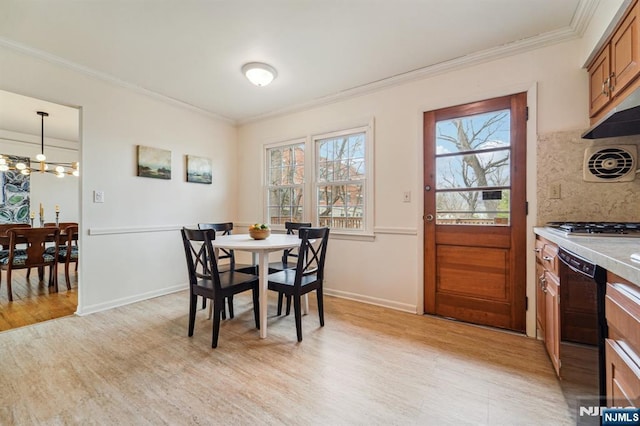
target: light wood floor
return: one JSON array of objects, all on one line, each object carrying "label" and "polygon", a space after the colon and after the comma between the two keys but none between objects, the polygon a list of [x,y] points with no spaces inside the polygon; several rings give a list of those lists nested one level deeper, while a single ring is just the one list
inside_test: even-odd
[{"label": "light wood floor", "polygon": [[235,298],[236,318],[222,322],[218,349],[211,349],[211,324],[203,310],[198,312],[194,337],[187,337],[188,295],[186,291],[82,317],[72,316],[0,333],[0,424],[109,425],[282,425],[557,425],[574,424],[541,342],[526,337],[431,317],[410,314],[325,296],[326,326],[320,329],[313,297],[310,315],[303,317],[304,341],[297,344],[293,316],[275,318],[275,299],[269,298],[268,338],[260,340],[254,326],[250,298],[243,295]]},{"label": "light wood floor", "polygon": [[58,274],[59,286],[59,293],[54,293],[52,288],[48,288],[48,269],[45,275],[45,281],[39,282],[37,271],[33,269],[28,280],[26,276],[26,269],[12,271],[12,284],[13,302],[8,302],[6,271],[2,271],[0,286],[0,332],[14,328],[29,325],[56,318],[72,315],[77,309],[77,273],[71,271],[71,290],[67,290],[64,272],[64,266],[60,266]]}]

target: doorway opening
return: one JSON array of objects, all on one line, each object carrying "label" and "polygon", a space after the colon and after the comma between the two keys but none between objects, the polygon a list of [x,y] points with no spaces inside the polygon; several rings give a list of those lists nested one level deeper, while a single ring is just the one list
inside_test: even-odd
[{"label": "doorway opening", "polygon": [[[44,150],[47,162],[80,162],[80,109],[6,91],[0,90],[0,155],[22,158],[33,161]],[[53,173],[39,172],[34,168],[28,177],[22,179],[19,187],[11,183],[16,176],[16,170],[0,171],[1,192],[0,207],[0,224],[25,224],[37,227],[50,223],[79,223],[80,213],[80,177],[69,175],[60,178]],[[19,327],[74,314],[78,304],[78,274],[76,264],[72,263],[69,273],[71,289],[67,289],[64,263],[58,262],[58,293],[48,286],[49,274],[48,268],[41,280],[37,271],[19,270],[12,271],[12,302],[8,300],[6,271],[0,278],[0,332]],[[43,126],[41,122],[43,117],[38,111],[47,113]]]}]

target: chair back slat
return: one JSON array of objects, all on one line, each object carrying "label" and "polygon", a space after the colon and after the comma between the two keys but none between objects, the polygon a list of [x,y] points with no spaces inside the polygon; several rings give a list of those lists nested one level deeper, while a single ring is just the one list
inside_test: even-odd
[{"label": "chair back slat", "polygon": [[220,291],[220,284],[219,275],[215,253],[211,242],[215,240],[215,229],[190,229],[184,228],[181,230],[188,269],[190,285],[197,285],[199,279],[210,280],[214,285],[216,291]]},{"label": "chair back slat", "polygon": [[[294,222],[290,222],[286,221],[285,226],[288,235],[295,235],[300,228],[305,227],[310,227],[313,225],[310,223]],[[292,248],[290,249],[286,249],[283,251],[282,262],[283,266],[288,264],[288,257],[293,257],[298,258],[298,248]]]},{"label": "chair back slat", "polygon": [[326,252],[329,234],[329,228],[325,227],[321,228],[301,227],[299,230],[299,236],[301,243],[299,248],[295,282],[295,286],[301,286],[302,278],[306,276],[316,274],[318,280],[323,280],[323,275]]},{"label": "chair back slat", "polygon": [[[58,252],[59,236],[60,230],[57,228],[46,227],[40,228],[28,228],[12,228],[7,231],[10,240],[9,255],[10,262],[14,258],[16,251],[16,245],[23,244],[27,245],[25,249],[26,257],[22,266],[26,268],[31,267],[50,265],[57,262]],[[54,254],[49,256],[52,261],[47,261],[45,256],[46,244],[54,242]]]},{"label": "chair back slat", "polygon": [[[198,229],[202,230],[207,229],[213,230],[222,235],[231,235],[233,230],[233,222],[225,222],[221,223],[198,223]],[[219,249],[218,257],[218,261],[225,259],[230,259],[231,267],[232,270],[235,269],[235,256],[233,250],[225,249]]]}]

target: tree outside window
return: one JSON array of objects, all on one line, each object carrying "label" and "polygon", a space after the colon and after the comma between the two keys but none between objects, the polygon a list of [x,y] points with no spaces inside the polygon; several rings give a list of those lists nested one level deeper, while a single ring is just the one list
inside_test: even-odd
[{"label": "tree outside window", "polygon": [[304,167],[305,155],[303,142],[290,145],[268,148],[266,152],[267,158],[267,195],[268,223],[275,225],[283,224],[287,221],[296,222],[302,221],[303,215],[304,175],[305,177]]},{"label": "tree outside window", "polygon": [[366,174],[365,164],[366,132],[360,132],[325,138],[320,137],[315,139],[316,151],[316,209],[319,226],[327,226],[335,229],[358,230],[364,230],[364,221]]}]

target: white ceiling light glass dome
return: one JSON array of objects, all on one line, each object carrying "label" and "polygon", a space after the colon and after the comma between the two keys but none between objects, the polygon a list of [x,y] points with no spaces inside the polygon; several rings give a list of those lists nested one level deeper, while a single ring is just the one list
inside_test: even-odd
[{"label": "white ceiling light glass dome", "polygon": [[257,86],[261,87],[265,86],[269,84],[277,77],[277,73],[275,69],[271,66],[267,64],[258,62],[252,62],[246,64],[242,66],[242,71],[250,82]]}]

